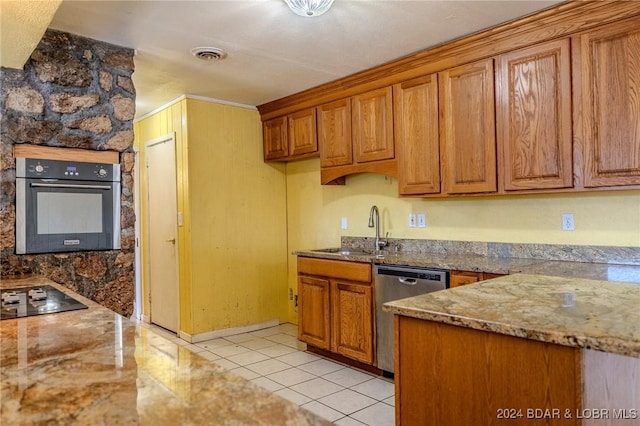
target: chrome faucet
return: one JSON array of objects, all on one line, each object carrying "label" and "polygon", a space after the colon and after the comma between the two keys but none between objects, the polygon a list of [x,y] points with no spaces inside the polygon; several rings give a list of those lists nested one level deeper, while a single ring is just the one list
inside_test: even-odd
[{"label": "chrome faucet", "polygon": [[376,229],[375,242],[375,250],[377,251],[388,245],[386,241],[380,241],[380,220],[378,207],[374,204],[371,208],[370,213],[368,227],[373,228],[374,226],[374,213],[375,215],[375,225]]}]

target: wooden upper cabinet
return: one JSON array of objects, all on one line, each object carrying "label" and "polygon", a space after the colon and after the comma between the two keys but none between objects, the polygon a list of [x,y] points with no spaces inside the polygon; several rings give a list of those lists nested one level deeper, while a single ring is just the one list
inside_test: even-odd
[{"label": "wooden upper cabinet", "polygon": [[314,107],[309,109],[303,110],[284,116],[268,120],[263,123],[264,161],[285,161],[315,154],[318,150],[318,144],[316,132],[316,111]]},{"label": "wooden upper cabinet", "polygon": [[361,94],[353,97],[352,121],[354,158],[356,163],[360,163],[390,159],[394,159],[393,120],[393,111],[392,88],[386,87]]},{"label": "wooden upper cabinet", "polygon": [[498,147],[500,158],[499,173],[503,187],[506,191],[515,190],[569,188],[573,186],[572,149],[570,39],[562,39],[500,55],[497,59],[496,82]]},{"label": "wooden upper cabinet", "polygon": [[597,187],[635,185],[640,184],[640,19],[636,18],[625,22],[613,24],[575,37],[573,47],[574,73],[574,88],[576,111],[574,116],[577,150],[582,154],[583,168],[583,183],[585,187]]},{"label": "wooden upper cabinet", "polygon": [[318,150],[318,145],[316,127],[316,112],[315,108],[311,108],[288,115],[289,156],[293,157],[316,153]]},{"label": "wooden upper cabinet", "polygon": [[280,160],[288,157],[289,152],[288,148],[287,117],[283,116],[268,120],[263,123],[263,148],[264,160],[267,161]]},{"label": "wooden upper cabinet", "polygon": [[399,193],[403,195],[440,193],[440,146],[438,119],[438,87],[436,74],[432,74],[395,85],[393,89],[394,97],[394,116],[395,148],[400,166],[398,170],[398,177]]},{"label": "wooden upper cabinet", "polygon": [[443,179],[443,192],[451,194],[478,193],[496,192],[497,188],[496,167],[495,106],[493,58],[457,67],[439,73],[439,99],[440,111],[441,160]]},{"label": "wooden upper cabinet", "polygon": [[321,163],[321,167],[328,167],[353,164],[352,145],[351,118],[351,100],[348,98],[317,107],[318,135]]}]

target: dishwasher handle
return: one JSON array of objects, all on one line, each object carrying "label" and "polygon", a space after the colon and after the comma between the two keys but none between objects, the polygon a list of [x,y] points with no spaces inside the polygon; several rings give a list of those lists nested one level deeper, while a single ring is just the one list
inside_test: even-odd
[{"label": "dishwasher handle", "polygon": [[417,284],[418,280],[414,278],[410,278],[398,277],[398,281],[403,284],[412,286]]}]

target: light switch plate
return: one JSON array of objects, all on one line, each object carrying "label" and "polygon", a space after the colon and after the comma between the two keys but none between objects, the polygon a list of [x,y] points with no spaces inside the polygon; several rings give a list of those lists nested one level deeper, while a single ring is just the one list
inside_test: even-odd
[{"label": "light switch plate", "polygon": [[347,218],[348,217],[342,217],[341,220],[341,229],[344,230],[348,229],[347,223],[348,225]]},{"label": "light switch plate", "polygon": [[409,213],[409,217],[408,226],[411,228],[415,228],[416,226],[416,214],[412,213],[410,215]]},{"label": "light switch plate", "polygon": [[418,221],[418,227],[423,228],[427,227],[426,226],[426,215],[423,213],[421,213],[417,215]]}]

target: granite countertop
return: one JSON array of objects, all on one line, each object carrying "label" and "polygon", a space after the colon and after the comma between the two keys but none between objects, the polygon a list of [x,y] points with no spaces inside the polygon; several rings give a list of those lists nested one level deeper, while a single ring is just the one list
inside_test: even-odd
[{"label": "granite countertop", "polygon": [[422,319],[579,348],[586,348],[640,358],[640,285],[627,283],[523,274],[515,274],[469,285],[386,303],[382,309],[395,314]]},{"label": "granite countertop", "polygon": [[88,306],[88,309],[0,321],[0,375],[2,386],[0,393],[0,424],[15,425],[54,424],[198,425],[204,424],[247,425],[323,425],[329,423],[300,408],[295,404],[270,393],[245,379],[225,371],[214,363],[162,337],[137,323],[119,315],[42,277],[31,277],[19,279],[3,279],[0,286],[10,288],[34,285],[52,285]]},{"label": "granite countertop", "polygon": [[486,256],[474,254],[451,254],[420,252],[404,252],[380,251],[381,255],[361,253],[351,254],[330,253],[314,250],[300,250],[293,253],[300,256],[378,264],[388,264],[437,268],[443,269],[501,274],[509,274],[524,273],[529,274],[590,279],[605,281],[620,281],[640,284],[640,265],[625,265],[606,263],[594,263],[524,258]]}]

